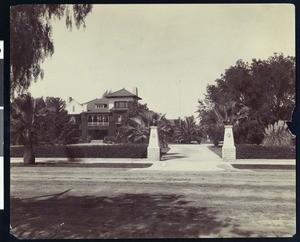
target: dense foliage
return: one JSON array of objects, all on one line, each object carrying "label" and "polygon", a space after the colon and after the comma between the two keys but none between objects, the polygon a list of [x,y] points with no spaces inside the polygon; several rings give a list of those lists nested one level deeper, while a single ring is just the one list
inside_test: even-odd
[{"label": "dense foliage", "polygon": [[34,145],[39,144],[56,145],[64,145],[68,143],[72,140],[72,127],[69,122],[69,118],[65,109],[65,103],[61,98],[48,97],[44,99],[42,98],[33,98],[28,92],[27,94],[23,94],[16,98],[11,103],[11,144],[24,145],[30,143]]},{"label": "dense foliage", "polygon": [[[147,158],[147,145],[131,144],[125,144],[123,145],[116,145],[86,146],[82,145],[70,146],[40,146],[34,147],[34,152],[37,157],[47,157],[70,158]],[[24,152],[24,147],[11,147],[11,157],[22,157]]]},{"label": "dense foliage", "polygon": [[28,88],[31,82],[39,77],[43,78],[44,74],[40,64],[45,60],[46,57],[51,56],[54,52],[54,45],[52,37],[52,19],[62,19],[64,16],[67,28],[71,29],[74,23],[76,27],[85,26],[84,18],[92,11],[92,5],[88,4],[75,4],[71,5],[57,4],[19,4],[21,5],[12,6],[10,14],[10,56],[11,66],[10,70],[11,88],[11,94],[13,97],[15,93],[21,93]]},{"label": "dense foliage", "polygon": [[123,143],[144,144],[148,144],[149,140],[150,132],[150,125],[158,125],[159,140],[162,147],[166,147],[167,143],[166,141],[168,136],[172,135],[172,123],[165,118],[165,115],[160,114],[153,111],[149,110],[146,104],[141,104],[137,102],[129,102],[128,107],[128,112],[124,115],[122,119],[122,123],[117,132],[116,136],[112,137],[106,137],[104,140],[105,143]]},{"label": "dense foliage", "polygon": [[201,127],[204,132],[214,139],[220,139],[224,124],[234,124],[235,141],[238,143],[247,143],[260,144],[264,137],[264,129],[269,124],[273,124],[279,120],[290,120],[295,104],[295,58],[276,53],[266,60],[259,60],[253,59],[251,63],[244,62],[240,60],[233,66],[226,70],[216,82],[215,84],[207,86],[207,93],[204,100],[199,100],[198,110],[199,114]]},{"label": "dense foliage", "polygon": [[74,133],[73,127],[70,122],[69,117],[66,110],[66,102],[59,98],[50,97],[46,97],[44,101],[45,104],[43,109],[40,112],[38,125],[37,132],[38,144],[42,144],[53,145],[55,144],[60,145],[64,145],[72,143],[73,131]]},{"label": "dense foliage", "polygon": [[23,145],[25,146],[24,161],[26,163],[34,163],[34,157],[33,146],[39,144],[64,145],[71,142],[73,129],[69,122],[69,118],[65,109],[65,102],[59,98],[48,97],[44,100],[43,98],[34,98],[28,93],[20,95],[11,102],[10,125],[10,136],[11,144]]}]

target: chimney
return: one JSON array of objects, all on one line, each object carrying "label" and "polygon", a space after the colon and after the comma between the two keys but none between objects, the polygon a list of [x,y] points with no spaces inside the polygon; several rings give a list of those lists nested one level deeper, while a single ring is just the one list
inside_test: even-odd
[{"label": "chimney", "polygon": [[67,100],[67,104],[68,104],[74,99],[72,97],[68,97]]},{"label": "chimney", "polygon": [[138,96],[138,91],[137,87],[133,87],[133,94],[137,96]]}]

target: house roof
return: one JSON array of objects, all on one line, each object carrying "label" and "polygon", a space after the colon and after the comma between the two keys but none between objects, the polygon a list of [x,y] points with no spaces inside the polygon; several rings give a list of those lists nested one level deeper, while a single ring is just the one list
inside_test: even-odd
[{"label": "house roof", "polygon": [[100,98],[97,98],[92,100],[85,103],[83,104],[90,104],[88,103],[97,104],[108,104],[108,99],[104,97]]},{"label": "house roof", "polygon": [[84,105],[78,102],[74,99],[72,99],[72,101],[67,104],[66,107],[67,107],[74,104],[75,103],[76,103],[81,106],[82,106]]},{"label": "house roof", "polygon": [[[90,112],[97,112],[102,113],[109,112],[108,107],[108,99],[106,98],[99,98],[101,99],[96,98],[96,99],[90,101],[86,103],[87,105],[87,111]],[[99,109],[94,106],[98,104],[106,104],[106,108],[99,108]]]},{"label": "house roof", "polygon": [[123,97],[134,97],[140,100],[141,98],[125,89],[125,88],[122,89],[115,92],[113,92],[105,96],[107,98]]}]

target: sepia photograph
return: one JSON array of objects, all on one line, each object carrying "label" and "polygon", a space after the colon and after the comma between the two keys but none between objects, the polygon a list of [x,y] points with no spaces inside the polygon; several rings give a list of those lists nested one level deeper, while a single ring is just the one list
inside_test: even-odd
[{"label": "sepia photograph", "polygon": [[291,238],[296,235],[296,135],[289,128],[295,106],[296,79],[295,60],[295,4],[262,4],[18,4],[10,7],[10,91],[10,230],[10,234],[18,239],[133,239],[188,238]]}]

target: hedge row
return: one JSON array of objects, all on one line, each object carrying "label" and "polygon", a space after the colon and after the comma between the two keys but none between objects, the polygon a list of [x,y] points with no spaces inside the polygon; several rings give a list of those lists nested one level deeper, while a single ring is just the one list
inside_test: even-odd
[{"label": "hedge row", "polygon": [[[236,145],[236,153],[237,159],[295,159],[296,157],[296,149],[292,147],[267,147],[259,145],[248,145],[244,144],[242,145]],[[210,147],[208,148],[221,157],[222,155],[222,149],[221,147],[209,146]]]},{"label": "hedge row", "polygon": [[[38,157],[50,157],[73,158],[147,158],[147,145],[106,145],[98,146],[64,146],[66,147],[60,146],[40,146],[34,148],[35,156]],[[23,157],[24,151],[24,147],[11,147],[10,153],[11,157]]]},{"label": "hedge row", "polygon": [[236,147],[237,159],[295,159],[296,157],[296,149],[293,147],[267,147],[259,145],[237,145]]}]

